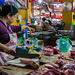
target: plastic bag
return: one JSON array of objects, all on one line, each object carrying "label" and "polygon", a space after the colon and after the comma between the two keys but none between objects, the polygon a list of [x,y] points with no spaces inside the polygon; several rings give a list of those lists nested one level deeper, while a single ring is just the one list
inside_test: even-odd
[{"label": "plastic bag", "polygon": [[62,38],[64,37],[60,38],[60,39],[56,41],[57,45],[59,47],[59,51],[60,50],[63,52],[68,52],[70,48],[72,45],[72,43],[70,39],[68,38]]}]

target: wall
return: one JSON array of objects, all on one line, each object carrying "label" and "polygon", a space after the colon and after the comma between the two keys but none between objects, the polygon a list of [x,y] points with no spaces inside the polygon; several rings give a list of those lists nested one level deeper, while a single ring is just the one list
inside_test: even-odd
[{"label": "wall", "polygon": [[[29,23],[30,22],[31,22],[30,16],[31,8],[31,3],[29,1],[29,9],[25,10],[27,9],[19,9],[16,17],[13,23],[11,24],[13,25],[17,25],[21,24],[25,25],[25,19],[26,17]],[[21,19],[24,19],[21,23],[17,23],[18,17],[18,15],[21,15]]]},{"label": "wall", "polygon": [[[69,30],[70,28],[71,23],[72,25],[72,10],[69,12],[63,12],[65,11],[62,12],[63,18],[62,17],[63,21],[64,23],[65,21],[65,30]],[[63,0],[63,2],[68,1],[70,1],[73,5],[73,0]]]}]

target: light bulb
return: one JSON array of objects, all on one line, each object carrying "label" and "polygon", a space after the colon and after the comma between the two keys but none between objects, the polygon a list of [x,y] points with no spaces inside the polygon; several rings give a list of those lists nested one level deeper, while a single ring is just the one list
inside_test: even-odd
[{"label": "light bulb", "polygon": [[40,4],[41,2],[42,4],[42,0],[38,0]]}]

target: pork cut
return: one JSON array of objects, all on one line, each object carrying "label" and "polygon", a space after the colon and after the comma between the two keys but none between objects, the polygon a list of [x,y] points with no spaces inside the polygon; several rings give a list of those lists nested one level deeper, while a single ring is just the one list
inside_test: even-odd
[{"label": "pork cut", "polygon": [[50,48],[46,48],[44,49],[44,53],[46,56],[50,56],[54,55],[53,51],[54,50]]},{"label": "pork cut", "polygon": [[66,71],[65,69],[64,75],[75,75],[75,71],[71,69],[67,69]]},{"label": "pork cut", "polygon": [[29,65],[36,69],[40,68],[39,67],[39,64],[31,59],[26,59],[22,58],[20,59],[21,63]]},{"label": "pork cut", "polygon": [[75,64],[66,64],[64,65],[63,65],[62,69],[64,70],[68,69],[75,70]]},{"label": "pork cut", "polygon": [[62,55],[58,56],[58,59],[65,59],[67,57],[61,54]]},{"label": "pork cut", "polygon": [[74,49],[70,51],[70,53],[69,57],[73,59],[75,59],[75,49]]},{"label": "pork cut", "polygon": [[43,67],[42,70],[42,71],[47,72],[49,69],[47,67]]},{"label": "pork cut", "polygon": [[55,54],[59,54],[61,51],[54,48],[55,47],[49,46],[45,46],[47,47],[42,47],[41,50],[44,50],[44,54],[47,56],[51,56]]},{"label": "pork cut", "polygon": [[59,65],[54,63],[49,63],[45,64],[45,67],[54,69],[58,69],[59,67]]},{"label": "pork cut", "polygon": [[54,63],[59,65],[59,68],[63,68],[61,67],[67,63],[68,62],[61,60],[63,59],[60,59],[58,60]]},{"label": "pork cut", "polygon": [[61,75],[61,72],[57,70],[51,69],[49,70],[42,75]]}]

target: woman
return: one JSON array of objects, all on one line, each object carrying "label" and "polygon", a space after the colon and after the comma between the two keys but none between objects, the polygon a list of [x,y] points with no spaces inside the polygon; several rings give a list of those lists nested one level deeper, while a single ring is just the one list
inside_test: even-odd
[{"label": "woman", "polygon": [[43,17],[41,22],[41,26],[46,27],[46,21],[45,23],[46,19],[47,18]]},{"label": "woman", "polygon": [[[31,35],[32,31],[36,31],[34,29],[27,26],[13,26],[9,24],[13,23],[14,20],[18,12],[16,8],[14,6],[10,5],[6,5],[3,7],[2,8],[0,11],[0,17],[1,15],[0,22],[0,51],[4,51],[5,53],[9,53],[13,51],[15,52],[15,50],[17,42],[17,37],[15,33],[19,31],[21,31],[27,28],[30,32]],[[4,65],[7,60],[4,53],[2,52],[0,52],[0,65]],[[28,61],[26,63],[30,61],[32,60],[26,60]],[[34,61],[32,61],[32,62],[33,62]]]}]

